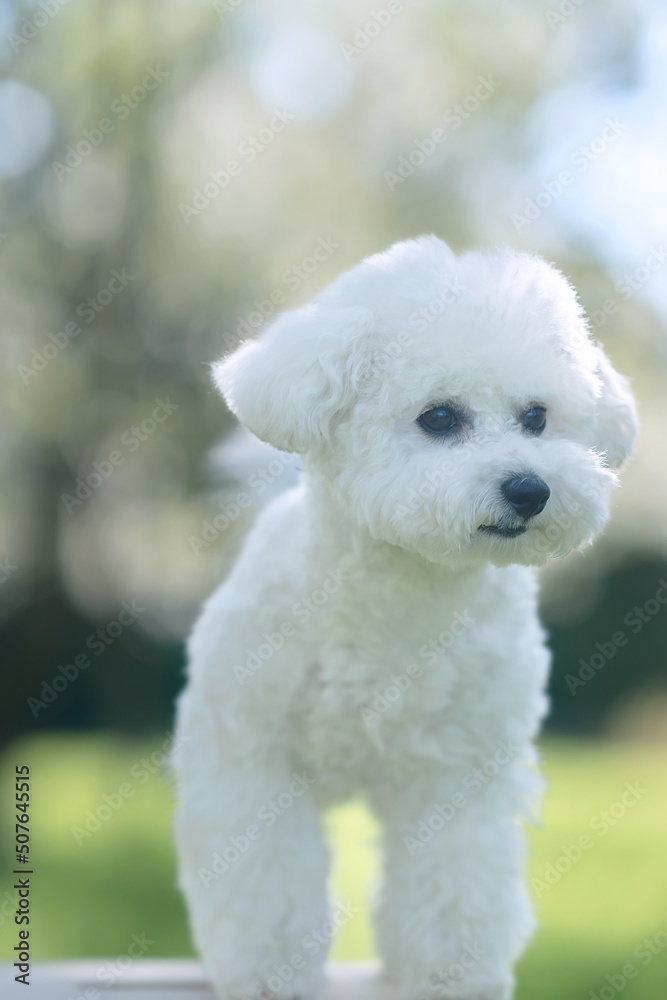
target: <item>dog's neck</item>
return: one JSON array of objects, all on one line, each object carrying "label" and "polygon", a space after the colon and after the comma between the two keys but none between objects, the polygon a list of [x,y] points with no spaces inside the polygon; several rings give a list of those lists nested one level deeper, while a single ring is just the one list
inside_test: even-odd
[{"label": "dog's neck", "polygon": [[366,587],[376,577],[379,587],[391,575],[412,582],[420,588],[463,586],[474,581],[476,586],[487,573],[497,571],[490,563],[451,565],[438,564],[417,553],[373,536],[368,527],[349,515],[336,500],[332,489],[326,478],[315,470],[309,469],[304,473],[311,499],[309,507],[313,544],[317,547],[319,565],[339,566],[344,565],[351,569],[362,568]]}]

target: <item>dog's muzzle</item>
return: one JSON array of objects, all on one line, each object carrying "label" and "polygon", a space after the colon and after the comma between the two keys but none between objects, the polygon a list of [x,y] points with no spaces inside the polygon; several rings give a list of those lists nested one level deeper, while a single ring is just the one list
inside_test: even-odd
[{"label": "dog's muzzle", "polygon": [[521,518],[520,523],[482,525],[479,530],[503,538],[514,538],[524,533],[527,529],[525,522],[540,513],[545,507],[550,495],[550,490],[547,484],[539,477],[535,475],[523,475],[509,478],[502,483],[500,491],[507,504],[511,507],[514,514]]}]

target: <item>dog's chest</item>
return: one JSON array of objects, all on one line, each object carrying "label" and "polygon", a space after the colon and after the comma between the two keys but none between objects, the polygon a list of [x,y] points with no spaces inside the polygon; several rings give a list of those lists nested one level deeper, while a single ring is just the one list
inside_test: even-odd
[{"label": "dog's chest", "polygon": [[453,704],[465,698],[465,665],[471,661],[476,642],[475,628],[479,620],[470,608],[462,607],[459,599],[439,596],[437,600],[419,600],[388,609],[381,601],[341,602],[321,617],[319,635],[313,638],[313,659],[305,676],[293,715],[295,740],[305,758],[316,765],[320,773],[354,767],[375,766],[379,757],[405,761],[418,755],[442,755],[447,723]]}]

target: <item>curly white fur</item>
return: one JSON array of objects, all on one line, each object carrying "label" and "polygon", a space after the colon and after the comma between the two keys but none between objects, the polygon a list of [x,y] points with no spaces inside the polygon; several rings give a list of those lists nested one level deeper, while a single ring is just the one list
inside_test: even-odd
[{"label": "curly white fur", "polygon": [[[378,940],[386,967],[407,997],[507,1000],[513,990],[512,966],[534,927],[522,875],[524,860],[519,818],[531,811],[539,786],[532,744],[546,709],[545,688],[549,659],[538,620],[533,566],[591,542],[607,520],[609,494],[635,437],[636,419],[631,392],[590,336],[574,291],[562,275],[541,259],[506,248],[455,255],[442,241],[430,236],[397,244],[338,278],[308,307],[281,315],[269,329],[215,366],[215,380],[241,422],[265,442],[305,456],[302,481],[263,510],[230,577],[208,601],[189,641],[189,682],[179,702],[176,766],[181,786],[176,828],[181,884],[188,901],[194,938],[221,999],[310,996],[321,987],[328,935],[326,890],[328,859],[321,832],[321,809],[362,789],[384,826],[385,886],[378,915]],[[500,484],[517,475],[539,476],[552,491],[544,510],[524,522],[504,499]],[[462,416],[456,433],[441,439],[428,434],[416,420],[430,406],[446,403]],[[546,408],[547,428],[537,437],[522,426],[522,414],[537,403]],[[510,537],[480,529],[490,525],[526,528]]]}]

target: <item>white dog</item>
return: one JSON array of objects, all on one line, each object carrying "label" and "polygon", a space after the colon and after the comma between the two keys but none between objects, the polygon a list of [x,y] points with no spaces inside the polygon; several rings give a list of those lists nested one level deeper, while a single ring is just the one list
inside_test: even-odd
[{"label": "white dog", "polygon": [[326,890],[328,858],[321,831],[322,808],[361,789],[384,826],[385,884],[378,915],[378,941],[387,971],[405,997],[506,1000],[512,993],[512,967],[534,927],[523,879],[524,851],[519,817],[530,813],[540,787],[532,744],[546,710],[545,685],[550,660],[537,616],[533,566],[588,544],[606,523],[609,496],[636,434],[635,408],[627,385],[589,335],[576,294],[563,276],[540,258],[506,248],[455,255],[440,239],[429,236],[395,245],[339,277],[309,306],[280,316],[266,331],[217,364],[214,379],[240,421],[266,443],[304,456],[302,482],[264,508],[229,578],[209,600],[189,642],[189,680],[178,709],[180,802],[176,822],[181,882],[189,907],[194,937],[220,998],[312,997],[321,986],[328,938]]}]

